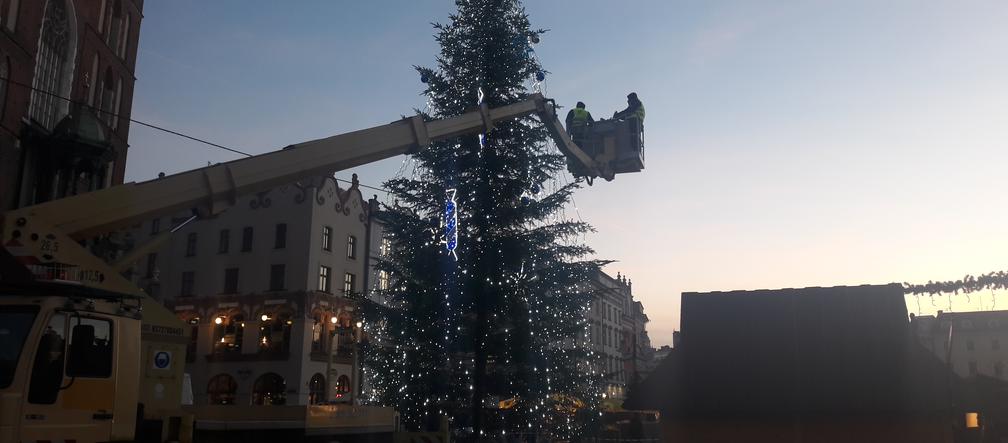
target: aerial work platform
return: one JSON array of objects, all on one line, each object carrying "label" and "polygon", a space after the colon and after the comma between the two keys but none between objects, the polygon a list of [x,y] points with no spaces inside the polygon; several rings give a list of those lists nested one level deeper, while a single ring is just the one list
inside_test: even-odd
[{"label": "aerial work platform", "polygon": [[644,169],[643,125],[635,118],[620,120],[599,120],[592,125],[584,128],[583,132],[571,134],[564,129],[559,119],[553,118],[544,122],[558,147],[567,158],[568,170],[576,177],[584,177],[590,185],[595,177],[601,177],[608,181],[612,181],[616,174],[639,172]]}]

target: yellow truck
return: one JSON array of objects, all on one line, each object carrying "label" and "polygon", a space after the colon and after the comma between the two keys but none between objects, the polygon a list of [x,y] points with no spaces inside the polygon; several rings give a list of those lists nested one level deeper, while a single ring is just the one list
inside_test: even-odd
[{"label": "yellow truck", "polygon": [[194,216],[185,222],[217,215],[235,203],[235,198],[315,175],[326,174],[422,149],[433,141],[491,130],[495,122],[535,115],[545,124],[559,149],[567,156],[579,176],[612,180],[615,174],[643,170],[642,137],[613,136],[614,130],[592,137],[592,156],[573,143],[558,120],[554,102],[535,93],[523,101],[492,109],[484,106],[457,117],[428,121],[418,115],[383,125],[289,146],[277,151],[138,183],[132,183],[0,213],[0,443],[47,441],[97,442],[102,441],[191,441],[194,419],[203,428],[260,430],[297,429],[301,435],[315,435],[339,428],[343,422],[381,430],[395,425],[395,413],[389,410],[348,413],[339,407],[236,408],[227,410],[201,405],[186,409],[182,405],[187,328],[176,316],[122,276],[122,272],[166,239],[179,225],[110,263],[94,255],[83,245],[87,239],[128,227],[143,220],[191,209]]}]

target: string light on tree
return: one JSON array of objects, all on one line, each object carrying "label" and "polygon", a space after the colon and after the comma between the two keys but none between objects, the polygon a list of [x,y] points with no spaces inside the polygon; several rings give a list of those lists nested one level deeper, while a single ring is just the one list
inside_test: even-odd
[{"label": "string light on tree", "polygon": [[[489,132],[437,142],[411,157],[412,172],[386,182],[392,206],[385,209],[386,230],[394,235],[392,252],[376,261],[377,267],[390,275],[385,304],[362,306],[368,333],[376,336],[364,351],[369,390],[367,397],[377,404],[395,407],[406,430],[436,429],[440,415],[450,415],[457,439],[464,442],[479,435],[537,434],[552,440],[574,440],[593,425],[601,396],[600,358],[576,339],[587,333],[586,308],[592,295],[582,285],[602,263],[584,258],[593,252],[579,241],[590,226],[565,216],[564,208],[579,183],[560,183],[566,160],[548,141],[548,132],[534,117],[496,123]],[[434,25],[440,49],[436,68],[416,67],[426,99],[424,118],[448,118],[468,112],[484,103],[493,108],[513,103],[540,89],[546,74],[531,45],[538,44],[543,30],[533,29],[518,0],[459,0],[449,23]]]}]

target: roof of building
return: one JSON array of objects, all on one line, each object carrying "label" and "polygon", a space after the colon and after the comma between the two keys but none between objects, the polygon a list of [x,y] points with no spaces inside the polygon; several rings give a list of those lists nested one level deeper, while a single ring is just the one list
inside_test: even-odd
[{"label": "roof of building", "polygon": [[682,294],[682,341],[628,400],[627,409],[659,409],[674,417],[741,417],[885,414],[916,414],[937,412],[947,407],[948,370],[912,339],[901,285],[889,285],[695,293]]}]

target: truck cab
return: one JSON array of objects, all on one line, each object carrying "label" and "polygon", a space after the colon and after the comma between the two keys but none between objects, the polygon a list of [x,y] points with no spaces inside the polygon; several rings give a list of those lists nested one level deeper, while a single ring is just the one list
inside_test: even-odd
[{"label": "truck cab", "polygon": [[115,383],[117,379],[135,379],[139,370],[140,322],[133,311],[118,302],[59,296],[34,292],[5,291],[0,300],[0,442],[37,441],[71,439],[81,442],[133,439],[137,414],[137,387],[124,383]]}]

